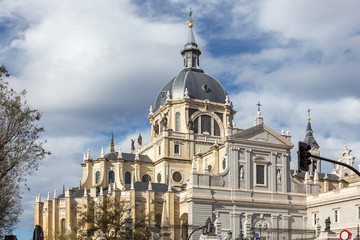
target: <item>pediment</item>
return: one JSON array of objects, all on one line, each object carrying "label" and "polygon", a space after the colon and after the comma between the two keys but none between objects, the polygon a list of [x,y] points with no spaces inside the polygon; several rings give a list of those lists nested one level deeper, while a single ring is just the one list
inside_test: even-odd
[{"label": "pediment", "polygon": [[294,145],[288,140],[283,136],[278,133],[266,125],[264,124],[260,124],[232,135],[228,136],[228,140],[238,142],[260,143],[264,144],[277,145],[284,145],[284,147],[288,148],[292,148]]}]

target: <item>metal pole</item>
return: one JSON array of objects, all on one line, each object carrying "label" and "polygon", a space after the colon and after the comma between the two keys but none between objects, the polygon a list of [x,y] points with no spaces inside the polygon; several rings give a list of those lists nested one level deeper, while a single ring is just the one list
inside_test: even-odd
[{"label": "metal pole", "polygon": [[310,157],[322,160],[336,164],[344,166],[350,169],[354,172],[359,176],[360,176],[360,172],[351,166],[344,163],[340,162],[325,158],[317,156],[310,154]]}]

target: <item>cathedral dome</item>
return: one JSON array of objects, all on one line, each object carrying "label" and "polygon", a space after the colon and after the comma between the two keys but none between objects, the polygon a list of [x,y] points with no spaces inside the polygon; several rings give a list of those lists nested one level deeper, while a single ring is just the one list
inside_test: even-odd
[{"label": "cathedral dome", "polygon": [[199,66],[199,58],[201,51],[196,43],[192,28],[193,26],[190,18],[189,27],[190,28],[187,42],[181,52],[183,59],[184,69],[177,74],[160,92],[157,97],[154,104],[154,112],[162,105],[164,105],[168,97],[172,99],[183,98],[187,88],[189,98],[201,100],[207,99],[212,102],[225,103],[225,101],[227,94],[224,88],[217,80],[206,74],[204,72]]},{"label": "cathedral dome", "polygon": [[157,97],[154,104],[154,110],[156,111],[160,106],[165,104],[167,97],[167,93],[169,92],[171,98],[174,99],[179,98],[183,98],[187,88],[189,98],[203,100],[207,99],[210,101],[220,103],[225,103],[227,93],[221,84],[217,80],[206,74],[200,69],[185,68],[177,74],[160,92]]}]

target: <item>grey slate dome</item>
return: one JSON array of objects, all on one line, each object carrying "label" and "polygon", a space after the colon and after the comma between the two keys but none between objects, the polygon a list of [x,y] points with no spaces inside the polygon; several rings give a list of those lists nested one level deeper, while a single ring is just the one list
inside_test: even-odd
[{"label": "grey slate dome", "polygon": [[220,103],[225,103],[227,93],[221,84],[217,80],[206,74],[200,69],[189,68],[185,68],[177,74],[160,92],[157,97],[154,104],[154,111],[156,111],[160,106],[165,104],[167,96],[167,92],[169,92],[172,99],[179,98],[183,98],[186,87],[188,89],[189,97],[193,99],[197,99],[202,100],[208,99],[210,101]]},{"label": "grey slate dome", "polygon": [[185,90],[187,89],[189,98],[201,100],[207,99],[212,102],[225,103],[226,96],[227,94],[222,85],[217,80],[206,74],[204,72],[199,65],[199,58],[201,51],[196,43],[192,28],[193,25],[190,18],[189,27],[190,29],[187,42],[181,52],[184,62],[184,69],[177,74],[159,93],[155,101],[153,111],[158,110],[160,106],[165,104],[168,91],[171,99],[182,98],[184,97]]}]

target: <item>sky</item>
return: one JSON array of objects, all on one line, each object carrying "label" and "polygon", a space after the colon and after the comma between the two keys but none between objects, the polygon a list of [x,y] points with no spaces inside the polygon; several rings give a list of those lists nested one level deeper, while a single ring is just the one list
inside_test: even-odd
[{"label": "sky", "polygon": [[[31,239],[34,221],[33,210],[36,195],[40,193],[45,200],[48,192],[53,196],[54,190],[78,186],[81,179],[83,153],[90,149],[93,158],[100,156],[101,146],[108,150],[111,132],[114,132],[116,148],[121,147],[123,152],[130,151],[130,138],[136,138],[140,132],[145,143],[149,139],[150,127],[147,117],[149,110],[159,92],[182,68],[181,50],[186,42],[189,29],[185,22],[189,17],[189,7],[193,12],[195,38],[202,51],[200,66],[209,75],[219,80],[227,91],[237,112],[234,121],[239,128],[245,129],[252,126],[257,112],[256,103],[260,101],[264,123],[279,133],[283,130],[290,132],[294,144],[304,139],[308,116],[307,109],[311,108],[311,122],[315,138],[320,146],[322,155],[335,160],[345,145],[354,151],[356,169],[360,161],[360,83],[360,15],[358,11],[360,4],[358,0],[338,1],[334,0],[302,1],[272,0],[191,0],[111,0],[105,1],[95,0],[63,1],[45,0],[0,0],[0,64],[4,64],[11,73],[10,86],[18,90],[26,89],[28,103],[43,113],[41,124],[47,130],[41,137],[47,140],[46,149],[53,153],[43,161],[37,173],[28,180],[29,191],[24,188],[22,203],[24,210],[15,234],[21,239]],[[292,169],[296,168],[296,146],[292,151]],[[330,172],[334,165],[323,163],[323,172]]]}]

